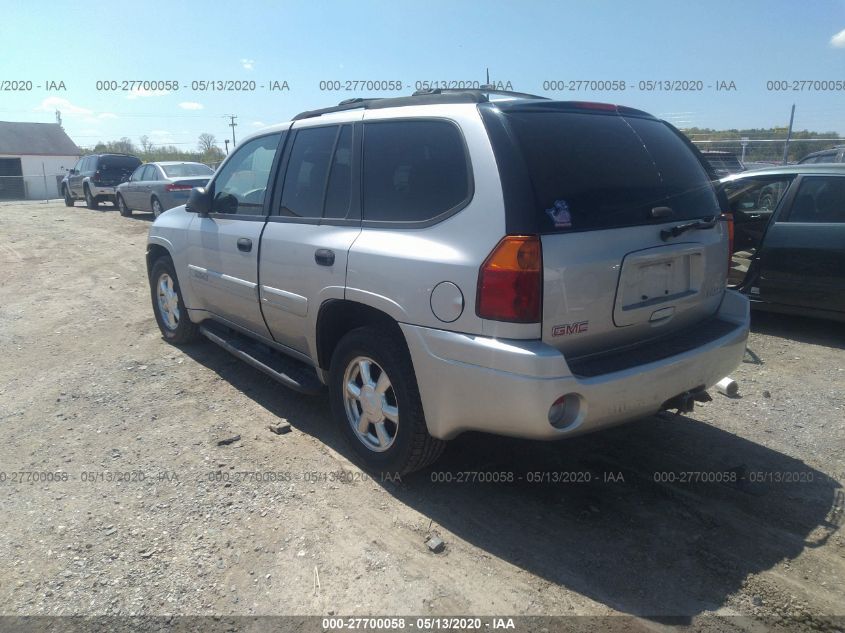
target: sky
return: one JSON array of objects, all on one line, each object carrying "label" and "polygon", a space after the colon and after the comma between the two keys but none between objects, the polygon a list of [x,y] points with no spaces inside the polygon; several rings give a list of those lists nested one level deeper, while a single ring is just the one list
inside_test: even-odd
[{"label": "sky", "polygon": [[[67,132],[80,147],[128,136],[135,144],[143,134],[155,143],[195,150],[200,133],[212,133],[220,145],[233,134],[225,115],[237,115],[236,139],[267,125],[287,120],[300,111],[329,106],[351,97],[408,95],[421,82],[483,81],[488,67],[491,79],[518,90],[565,100],[612,102],[646,110],[681,127],[742,128],[786,127],[792,103],[796,105],[794,129],[845,132],[845,0],[772,0],[687,2],[666,0],[557,2],[536,0],[471,2],[467,0],[411,2],[396,0],[238,2],[222,3],[196,1],[124,3],[87,0],[83,3],[4,0],[4,18],[0,24],[0,120],[54,122],[57,108]],[[255,82],[255,90],[220,91],[202,88],[202,81]],[[809,90],[768,90],[778,81],[781,88],[805,81],[840,81],[839,91],[805,82]],[[366,90],[345,83],[355,81],[396,81],[400,90]],[[130,81],[178,81],[177,90],[138,90]],[[649,90],[648,81],[684,82],[700,91]],[[343,90],[321,90],[320,82],[339,82]],[[552,90],[555,81],[575,90]]]}]

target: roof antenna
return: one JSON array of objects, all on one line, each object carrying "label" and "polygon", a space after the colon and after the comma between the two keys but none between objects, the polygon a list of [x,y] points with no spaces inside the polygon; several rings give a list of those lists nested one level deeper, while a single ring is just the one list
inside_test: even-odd
[{"label": "roof antenna", "polygon": [[[490,82],[489,67],[487,67],[486,70],[486,82],[484,86],[481,87],[489,90],[491,86]],[[489,100],[489,92],[485,95],[488,100]]]}]

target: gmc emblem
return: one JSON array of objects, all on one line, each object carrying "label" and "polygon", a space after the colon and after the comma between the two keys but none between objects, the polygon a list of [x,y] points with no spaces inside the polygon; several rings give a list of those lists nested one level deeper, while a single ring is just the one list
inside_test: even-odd
[{"label": "gmc emblem", "polygon": [[583,333],[588,331],[588,321],[578,322],[569,324],[565,324],[554,326],[552,330],[552,335],[556,337],[559,336],[565,336]]}]

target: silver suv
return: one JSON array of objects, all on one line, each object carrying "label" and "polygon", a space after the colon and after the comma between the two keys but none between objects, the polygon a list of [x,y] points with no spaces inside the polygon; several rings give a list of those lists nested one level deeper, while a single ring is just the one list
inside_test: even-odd
[{"label": "silver suv", "polygon": [[643,112],[614,105],[551,101],[529,95],[435,91],[398,98],[354,100],[304,114],[245,139],[222,164],[206,188],[193,189],[187,205],[163,213],[150,229],[147,256],[153,308],[164,339],[180,345],[203,335],[291,388],[316,393],[327,385],[333,413],[359,460],[370,469],[402,473],[421,468],[438,458],[446,441],[467,430],[546,440],[566,438],[675,408],[686,412],[742,360],[749,326],[748,299],[726,288],[731,222],[723,216],[702,157],[675,128]]}]

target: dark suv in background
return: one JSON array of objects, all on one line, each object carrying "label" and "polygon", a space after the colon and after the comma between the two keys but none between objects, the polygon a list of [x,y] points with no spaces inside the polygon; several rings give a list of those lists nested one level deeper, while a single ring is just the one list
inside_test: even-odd
[{"label": "dark suv in background", "polygon": [[841,145],[832,148],[811,153],[798,161],[798,164],[841,163],[845,162],[845,145]]},{"label": "dark suv in background", "polygon": [[718,178],[722,178],[739,172],[745,171],[745,167],[736,155],[731,152],[715,150],[705,150],[700,153],[706,160]]},{"label": "dark suv in background", "polygon": [[96,209],[101,201],[108,201],[115,205],[115,189],[118,184],[127,180],[132,173],[142,162],[138,157],[126,154],[109,153],[85,156],[68,172],[62,181],[61,189],[66,206],[74,206],[75,200],[84,199],[89,209]]}]

